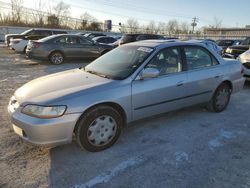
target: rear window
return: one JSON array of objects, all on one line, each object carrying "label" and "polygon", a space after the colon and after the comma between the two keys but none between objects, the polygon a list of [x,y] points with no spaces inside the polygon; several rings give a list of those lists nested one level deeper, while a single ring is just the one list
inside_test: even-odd
[{"label": "rear window", "polygon": [[132,42],[136,41],[136,37],[139,35],[126,35],[122,36],[121,40],[125,42]]}]

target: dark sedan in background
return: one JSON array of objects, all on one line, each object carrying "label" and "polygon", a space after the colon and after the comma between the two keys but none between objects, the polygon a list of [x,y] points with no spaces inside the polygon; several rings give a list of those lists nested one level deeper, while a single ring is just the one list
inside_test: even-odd
[{"label": "dark sedan in background", "polygon": [[216,41],[217,45],[223,48],[223,53],[224,53],[226,49],[230,46],[239,45],[242,41],[243,40],[235,39],[221,39]]},{"label": "dark sedan in background", "polygon": [[20,34],[6,34],[5,37],[5,43],[8,47],[9,45],[11,37],[13,39],[33,40],[37,40],[51,35],[60,34],[67,34],[67,31],[56,29],[41,29],[33,28],[28,30],[27,30]]},{"label": "dark sedan in background", "polygon": [[143,40],[156,39],[165,39],[164,37],[160,35],[150,34],[126,34],[124,35],[123,35],[119,42],[119,45],[125,44],[127,43],[139,41]]},{"label": "dark sedan in background", "polygon": [[107,36],[98,36],[100,37],[95,37],[91,39],[94,41],[100,43],[108,44],[112,44],[117,41],[117,39],[113,37]]},{"label": "dark sedan in background", "polygon": [[26,51],[26,55],[28,58],[32,58],[45,60],[49,60],[53,64],[62,64],[66,58],[96,58],[113,49],[113,46],[104,44],[97,43],[87,38],[80,35],[61,34],[63,35],[55,35],[41,39],[37,41],[29,41]]},{"label": "dark sedan in background", "polygon": [[234,45],[227,48],[223,56],[228,58],[232,58],[235,59],[240,55],[245,52],[250,48],[250,37],[248,37],[239,44],[241,45]]}]

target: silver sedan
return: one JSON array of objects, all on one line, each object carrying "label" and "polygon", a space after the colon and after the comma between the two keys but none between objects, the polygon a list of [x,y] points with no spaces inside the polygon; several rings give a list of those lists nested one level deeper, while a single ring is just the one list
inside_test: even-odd
[{"label": "silver sedan", "polygon": [[154,115],[177,109],[196,104],[205,103],[208,109],[215,112],[221,112],[227,107],[232,93],[237,92],[243,88],[244,81],[241,64],[235,60],[228,61],[223,59],[215,52],[211,51],[201,44],[196,43],[152,40],[126,44],[117,48],[97,59],[84,68],[80,68],[46,76],[34,80],[24,85],[15,92],[9,103],[8,109],[12,120],[14,131],[24,139],[30,142],[41,145],[56,145],[71,142],[74,134],[78,144],[89,151],[100,151],[113,145],[117,140],[123,127],[133,121]]}]

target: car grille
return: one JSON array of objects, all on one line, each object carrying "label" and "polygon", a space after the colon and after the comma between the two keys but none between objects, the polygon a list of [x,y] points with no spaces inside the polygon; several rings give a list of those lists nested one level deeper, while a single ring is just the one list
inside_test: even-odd
[{"label": "car grille", "polygon": [[243,66],[248,69],[250,69],[250,62],[248,63],[244,63]]}]

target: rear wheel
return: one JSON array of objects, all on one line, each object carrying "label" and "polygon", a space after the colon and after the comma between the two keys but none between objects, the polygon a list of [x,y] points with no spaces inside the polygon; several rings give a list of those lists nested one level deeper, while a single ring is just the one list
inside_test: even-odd
[{"label": "rear wheel", "polygon": [[121,132],[122,124],[122,118],[118,112],[116,110],[111,107],[107,106],[99,106],[92,109],[82,116],[82,117],[77,124],[76,127],[75,131],[77,143],[81,146],[80,147],[84,148],[89,151],[94,152],[100,151],[108,148],[112,146],[117,140],[118,139]]},{"label": "rear wheel", "polygon": [[26,53],[27,46],[25,46],[23,52],[24,53]]},{"label": "rear wheel", "polygon": [[227,106],[230,100],[231,92],[230,86],[226,83],[222,83],[216,90],[212,98],[208,104],[207,108],[211,111],[216,112],[221,112],[226,109]]},{"label": "rear wheel", "polygon": [[60,52],[52,52],[50,56],[49,57],[50,62],[53,64],[58,65],[63,63],[64,61],[64,57],[62,53]]}]

